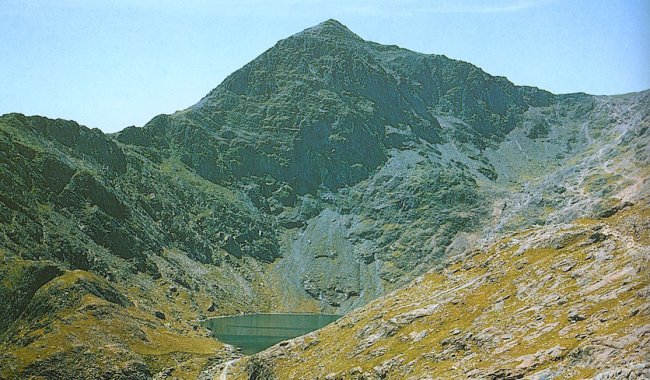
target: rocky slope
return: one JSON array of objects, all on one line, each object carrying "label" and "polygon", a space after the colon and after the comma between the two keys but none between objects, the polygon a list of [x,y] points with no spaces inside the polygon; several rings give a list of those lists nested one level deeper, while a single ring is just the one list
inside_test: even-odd
[{"label": "rocky slope", "polygon": [[529,229],[507,236],[491,246],[484,246],[452,258],[444,270],[427,273],[405,287],[351,313],[321,330],[276,346],[262,353],[239,361],[229,372],[235,378],[296,379],[405,379],[460,378],[484,379],[553,378],[637,379],[650,377],[649,345],[650,341],[650,266],[650,210],[645,197],[643,206],[627,207],[606,218],[578,220],[571,223]]},{"label": "rocky slope", "polygon": [[243,312],[280,311],[347,312],[402,286],[427,270],[445,268],[447,259],[490,244],[516,231],[548,225],[547,235],[580,217],[600,215],[623,205],[643,203],[647,193],[650,92],[603,98],[584,94],[556,95],[535,88],[515,86],[504,78],[492,76],[467,63],[362,40],[336,21],[330,20],[281,41],[230,77],[190,109],[156,117],[142,128],[129,127],[111,136],[68,121],[12,114],[0,116],[0,294],[5,301],[0,306],[0,377],[53,376],[69,378],[175,376],[209,376],[218,361],[231,355],[196,324],[198,318]]}]

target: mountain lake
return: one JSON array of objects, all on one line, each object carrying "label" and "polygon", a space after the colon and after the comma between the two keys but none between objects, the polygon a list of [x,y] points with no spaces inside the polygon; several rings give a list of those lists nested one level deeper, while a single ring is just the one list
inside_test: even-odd
[{"label": "mountain lake", "polygon": [[282,341],[303,335],[318,329],[340,318],[340,315],[309,314],[251,314],[245,315],[219,317],[206,320],[201,324],[210,329],[213,336],[222,342],[240,348],[243,354],[251,355],[264,350]]}]

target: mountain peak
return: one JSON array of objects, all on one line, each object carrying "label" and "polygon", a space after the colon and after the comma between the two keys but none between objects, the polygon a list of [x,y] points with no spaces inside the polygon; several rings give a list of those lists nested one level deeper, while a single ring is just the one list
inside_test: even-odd
[{"label": "mountain peak", "polygon": [[327,37],[344,37],[349,38],[360,39],[360,37],[351,31],[344,25],[338,21],[334,19],[329,19],[303,31],[301,34],[305,33],[306,34],[322,36]]},{"label": "mountain peak", "polygon": [[329,19],[325,21],[324,21],[313,27],[314,28],[342,28],[346,30],[348,30],[348,28],[340,22],[337,20],[333,19]]}]

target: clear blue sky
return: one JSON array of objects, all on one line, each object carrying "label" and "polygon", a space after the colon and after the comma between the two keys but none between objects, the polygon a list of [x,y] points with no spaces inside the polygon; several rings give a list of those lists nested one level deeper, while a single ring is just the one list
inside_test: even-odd
[{"label": "clear blue sky", "polygon": [[532,85],[558,93],[582,91],[597,94],[618,94],[650,88],[650,0],[430,0],[330,0],[244,0],[222,1],[196,0],[0,0],[0,113],[18,112],[71,119],[111,133],[132,124],[140,126],[157,114],[172,112],[192,105],[229,75],[281,39],[330,18],[337,19],[363,38],[386,44],[395,44],[420,52],[441,54],[473,63],[492,74],[505,76],[517,84]]}]

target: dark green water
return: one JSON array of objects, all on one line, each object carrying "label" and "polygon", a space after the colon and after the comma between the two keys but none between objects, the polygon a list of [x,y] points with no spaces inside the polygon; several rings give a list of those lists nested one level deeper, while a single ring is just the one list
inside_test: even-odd
[{"label": "dark green water", "polygon": [[209,328],[217,339],[222,342],[241,348],[243,353],[249,355],[259,352],[281,341],[303,335],[320,328],[338,319],[340,315],[298,314],[255,314],[216,318],[205,321],[203,325]]}]

